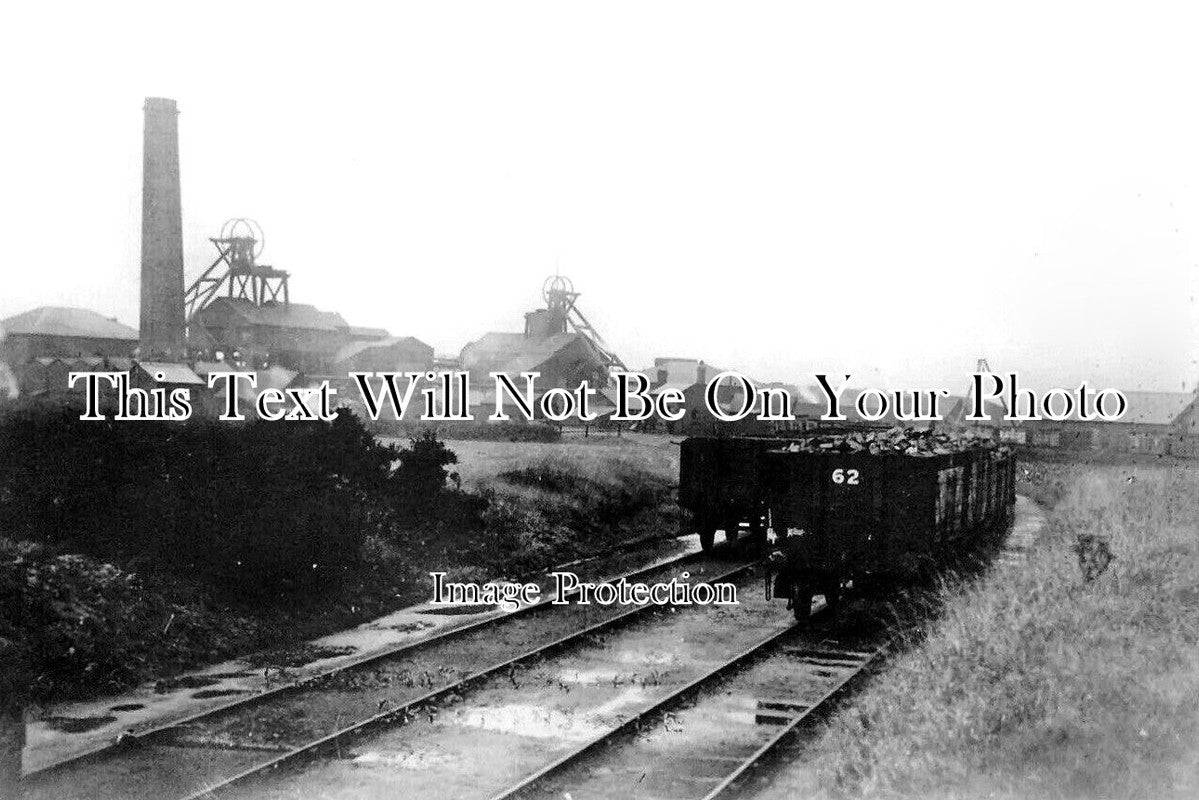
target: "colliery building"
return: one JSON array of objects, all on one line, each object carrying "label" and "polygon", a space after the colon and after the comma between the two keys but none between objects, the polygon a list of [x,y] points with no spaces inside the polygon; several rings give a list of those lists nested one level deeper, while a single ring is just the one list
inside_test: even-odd
[{"label": "colliery building", "polygon": [[460,355],[461,369],[470,372],[473,384],[483,385],[491,383],[490,372],[505,372],[516,381],[521,372],[540,372],[539,384],[545,388],[558,386],[574,389],[582,380],[596,386],[605,386],[608,376],[608,360],[588,336],[576,331],[568,331],[567,315],[556,308],[546,308],[527,313],[524,333],[491,332],[464,346]]},{"label": "colliery building", "polygon": [[271,302],[259,305],[245,298],[219,297],[198,311],[191,320],[190,344],[254,365],[277,362],[301,371],[314,372],[328,372],[338,350],[348,342],[349,324],[336,312],[324,312],[308,304]]},{"label": "colliery building", "polygon": [[244,298],[219,297],[193,315],[189,335],[192,348],[254,366],[276,364],[310,375],[343,376],[352,371],[428,370],[433,362],[433,348],[413,336],[393,337],[385,329],[350,326],[339,313],[323,311],[309,304],[271,301],[260,305]]},{"label": "colliery building", "polygon": [[[87,309],[45,306],[33,309],[0,321],[0,362],[7,364],[16,383],[16,392],[5,392],[4,396],[38,395],[67,392],[69,372],[109,369],[129,371],[138,345],[138,332],[114,319]],[[75,391],[83,391],[80,383]]]},{"label": "colliery building", "polygon": [[0,356],[10,364],[22,364],[38,358],[73,358],[91,356],[132,356],[138,345],[138,331],[121,323],[116,319],[83,308],[42,306],[0,321],[0,329],[6,334],[0,346]]},{"label": "colliery building", "polygon": [[371,372],[388,371],[416,372],[430,369],[434,362],[434,352],[431,346],[412,336],[392,337],[384,330],[351,328],[350,334],[353,341],[339,349],[334,360],[334,369],[339,375],[357,371]]}]

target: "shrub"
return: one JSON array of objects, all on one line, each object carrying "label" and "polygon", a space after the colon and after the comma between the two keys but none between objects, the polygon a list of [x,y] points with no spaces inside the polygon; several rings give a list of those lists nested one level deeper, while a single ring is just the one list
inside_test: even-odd
[{"label": "shrub", "polygon": [[35,700],[60,691],[64,676],[82,676],[101,685],[118,686],[136,666],[146,630],[161,628],[170,613],[142,591],[136,577],[107,564],[80,555],[57,555],[43,546],[0,539],[0,592],[5,618],[25,647],[28,660],[37,667],[35,673],[24,678],[25,687]]},{"label": "shrub", "polygon": [[448,466],[457,463],[457,457],[437,436],[435,431],[429,430],[410,440],[410,446],[396,450],[399,463],[392,476],[401,509],[407,511],[433,508],[444,489],[449,473]]},{"label": "shrub", "polygon": [[295,595],[335,584],[338,575],[356,563],[364,534],[387,524],[390,509],[384,494],[395,451],[378,444],[347,411],[331,423],[278,424],[262,422],[242,424],[193,419],[185,423],[80,421],[76,413],[28,411],[8,417],[0,428],[0,450],[7,454],[0,466],[0,525],[22,538],[65,546],[102,559],[192,576],[241,597],[272,594]]}]

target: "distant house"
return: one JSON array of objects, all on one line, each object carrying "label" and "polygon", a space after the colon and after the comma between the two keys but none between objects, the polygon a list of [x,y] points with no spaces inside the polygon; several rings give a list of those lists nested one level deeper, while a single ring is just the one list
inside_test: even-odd
[{"label": "distant house", "polygon": [[973,399],[965,395],[952,395],[942,399],[939,405],[945,423],[938,423],[938,427],[965,429],[977,434],[1010,444],[1027,444],[1030,431],[1021,426],[1019,422],[1003,419],[1007,412],[1004,404],[997,401],[984,399],[982,407],[988,419],[976,421],[965,419],[973,407]]},{"label": "distant house", "polygon": [[[38,357],[14,366],[13,371],[17,379],[20,395],[40,395],[48,393],[60,393],[68,391],[69,373],[73,371],[79,371],[73,359],[67,359],[51,357]],[[75,391],[82,391],[82,384],[77,384]]]},{"label": "distant house", "polygon": [[1171,423],[1168,433],[1170,440],[1170,452],[1175,455],[1190,458],[1199,457],[1199,394],[1192,394],[1189,401],[1184,408]]},{"label": "distant house", "polygon": [[703,360],[692,358],[670,357],[659,357],[654,359],[653,366],[641,371],[649,378],[654,386],[672,385],[686,387],[695,382],[700,368],[704,366],[705,374],[711,377],[725,370],[712,366],[705,366]]},{"label": "distant house", "polygon": [[25,395],[45,392],[48,387],[47,378],[48,368],[56,359],[49,357],[38,357],[12,367],[18,382],[20,393]]},{"label": "distant house", "polygon": [[1195,395],[1189,393],[1136,391],[1124,391],[1128,410],[1118,421],[1083,420],[1078,408],[1064,421],[1041,420],[1021,423],[1021,430],[1028,430],[1028,444],[1033,446],[1066,449],[1158,454],[1194,455],[1199,449],[1199,444],[1192,438],[1195,419]]},{"label": "distant house", "polygon": [[111,318],[84,308],[42,306],[0,321],[0,328],[5,335],[0,343],[0,359],[15,367],[40,357],[63,358],[103,355],[132,356],[138,344],[138,331]]},{"label": "distant house", "polygon": [[72,391],[82,393],[85,389],[84,382],[77,382],[75,386],[70,388],[69,373],[81,371],[74,359],[66,358],[54,358],[49,361],[45,368],[45,392],[54,394]]}]

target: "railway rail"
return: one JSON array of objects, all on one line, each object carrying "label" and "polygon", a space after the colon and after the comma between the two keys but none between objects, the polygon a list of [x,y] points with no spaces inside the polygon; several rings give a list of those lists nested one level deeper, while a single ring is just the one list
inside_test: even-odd
[{"label": "railway rail", "polygon": [[[763,703],[762,722],[718,759],[726,768],[708,786],[744,773],[737,767],[759,761],[775,744],[763,749],[762,735],[773,736],[781,724],[794,726],[829,707],[830,700],[877,657],[877,647],[859,641],[832,643],[818,630],[780,616],[760,592],[760,572],[749,576],[750,567],[741,567],[746,601],[732,609],[658,610],[649,618],[626,617],[631,622],[573,636],[555,654],[545,650],[483,677],[468,691],[439,696],[409,708],[394,723],[348,735],[306,752],[308,757],[280,762],[278,772],[261,771],[194,797],[272,800],[296,798],[455,797],[464,798],[563,797],[653,796],[632,792],[637,774],[622,783],[607,781],[611,758],[652,729],[678,720],[688,702],[721,716],[724,693],[732,691]],[[657,753],[632,752],[629,770],[669,765]],[[590,763],[598,763],[596,776],[578,772]],[[762,669],[770,671],[771,681],[762,681]],[[647,667],[660,663],[661,674]]]},{"label": "railway rail", "polygon": [[881,659],[889,644],[884,638],[847,645],[818,640],[798,625],[772,634],[645,709],[622,724],[590,740],[512,786],[493,796],[489,800],[571,797],[575,800],[615,797],[704,800],[730,795],[785,741],[802,726],[824,715],[855,681]]},{"label": "railway rail", "polygon": [[[522,662],[618,626],[657,606],[612,607],[551,604],[550,597],[508,613],[487,617],[428,637],[370,655],[300,681],[286,684],[141,732],[134,737],[29,774],[21,783],[26,798],[119,798],[209,797],[285,765],[319,753],[363,732],[401,720],[417,709],[464,691],[470,685]],[[690,553],[606,579],[603,583],[644,580],[656,575],[667,578],[686,566],[696,578],[717,582],[744,573],[757,562],[746,560],[731,563],[702,553]],[[302,719],[294,741],[271,730],[271,722],[298,715]],[[497,657],[483,657],[485,649],[504,653]],[[530,648],[526,643],[540,639],[544,641]]]}]

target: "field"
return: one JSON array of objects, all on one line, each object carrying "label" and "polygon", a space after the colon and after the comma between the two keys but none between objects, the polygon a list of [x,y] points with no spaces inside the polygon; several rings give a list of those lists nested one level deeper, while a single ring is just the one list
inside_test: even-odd
[{"label": "field", "polygon": [[575,437],[552,443],[449,440],[445,443],[458,456],[458,463],[451,466],[451,478],[460,486],[464,497],[484,501],[480,529],[461,528],[449,523],[435,526],[436,536],[419,541],[421,564],[443,564],[456,580],[486,580],[498,577],[514,578],[570,560],[618,547],[625,542],[677,536],[681,519],[673,496],[678,474],[678,448],[663,436],[595,436],[587,438]]},{"label": "field", "polygon": [[[771,786],[766,796],[945,798],[1158,798],[1199,796],[1199,469],[1183,464],[1097,465],[1031,462],[1019,489],[1051,508],[1048,529],[1022,566],[941,590],[942,613],[845,707]],[[1087,533],[1108,542],[1115,558],[1098,578],[1084,580],[1075,544]]]},{"label": "field", "polygon": [[568,433],[560,443],[517,443],[476,440],[450,440],[446,442],[460,457],[459,471],[465,487],[492,485],[501,473],[538,464],[568,464],[571,471],[583,477],[599,481],[625,480],[634,474],[658,477],[672,483],[677,482],[679,449],[668,436],[624,433],[620,438],[607,433],[588,437]]}]

